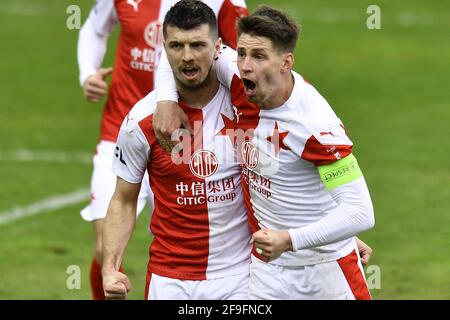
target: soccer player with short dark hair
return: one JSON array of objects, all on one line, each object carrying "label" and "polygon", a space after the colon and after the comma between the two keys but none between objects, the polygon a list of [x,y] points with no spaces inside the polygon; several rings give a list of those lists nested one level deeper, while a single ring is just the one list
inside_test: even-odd
[{"label": "soccer player with short dark hair", "polygon": [[[91,102],[98,102],[107,94],[107,99],[102,115],[99,139],[93,161],[93,170],[91,182],[91,197],[90,204],[80,212],[84,220],[93,222],[95,237],[95,251],[90,274],[91,286],[94,299],[104,299],[101,274],[102,254],[102,226],[114,188],[116,176],[111,171],[112,158],[123,159],[120,151],[114,148],[122,121],[135,103],[141,99],[153,89],[153,78],[158,65],[163,40],[162,23],[165,14],[177,0],[97,0],[79,34],[78,47],[78,61],[80,72],[80,82],[86,99]],[[236,20],[247,13],[244,0],[205,0],[218,18],[218,32],[227,44],[236,47]],[[114,71],[110,68],[101,68],[109,35],[120,24],[120,33],[115,55]],[[138,198],[138,213],[142,210],[148,201],[151,212],[153,206],[153,194],[145,182]],[[106,77],[112,73],[111,86],[107,86]]]},{"label": "soccer player with short dark hair", "polygon": [[150,185],[154,193],[154,210],[150,226],[154,236],[149,252],[149,259],[145,299],[246,299],[248,295],[248,284],[251,247],[249,230],[240,179],[240,169],[238,163],[230,160],[235,158],[234,148],[226,135],[209,135],[210,131],[219,132],[226,130],[224,122],[217,119],[233,119],[233,109],[228,90],[218,83],[214,63],[222,45],[217,35],[216,19],[212,10],[202,2],[193,0],[181,0],[169,10],[164,21],[165,49],[174,72],[181,105],[192,127],[197,128],[191,142],[190,134],[186,137],[187,147],[177,161],[164,151],[156,139],[153,129],[153,119],[156,106],[156,93],[152,92],[136,104],[122,124],[117,143],[123,162],[116,158],[113,162],[113,170],[117,177],[116,189],[110,203],[103,230],[104,259],[103,266],[103,284],[107,298],[124,299],[130,288],[129,280],[119,269],[124,252],[133,230],[136,218],[136,201],[143,181],[144,173],[148,171]]}]

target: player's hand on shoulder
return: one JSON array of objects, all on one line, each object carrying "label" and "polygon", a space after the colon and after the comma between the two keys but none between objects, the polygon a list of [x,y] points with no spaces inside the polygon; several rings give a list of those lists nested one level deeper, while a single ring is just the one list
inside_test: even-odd
[{"label": "player's hand on shoulder", "polygon": [[131,284],[128,278],[125,274],[115,271],[110,272],[102,272],[103,280],[103,286],[104,290],[105,298],[109,300],[124,300],[127,298],[127,294],[131,291]]},{"label": "player's hand on shoulder", "polygon": [[85,81],[83,85],[83,92],[85,97],[87,101],[92,102],[98,102],[107,94],[108,90],[108,85],[105,79],[113,72],[113,68],[101,68],[98,72],[88,77]]},{"label": "player's hand on shoulder", "polygon": [[179,142],[176,140],[172,140],[173,133],[178,129],[183,128],[187,130],[192,133],[192,129],[189,123],[189,119],[185,113],[177,103],[172,101],[161,101],[157,103],[157,107],[153,119],[153,127],[155,134],[156,138],[160,144],[167,152],[171,152],[172,148]]}]

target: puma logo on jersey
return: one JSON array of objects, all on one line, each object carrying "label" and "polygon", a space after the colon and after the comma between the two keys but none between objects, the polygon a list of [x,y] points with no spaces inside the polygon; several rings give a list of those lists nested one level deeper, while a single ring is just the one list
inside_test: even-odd
[{"label": "puma logo on jersey", "polygon": [[326,132],[320,132],[321,137],[322,136],[326,135],[330,135],[334,137],[335,137],[333,133],[331,132],[331,128],[330,131]]},{"label": "puma logo on jersey", "polygon": [[138,11],[138,6],[142,0],[127,0],[127,4],[131,4],[129,5],[133,6],[134,9],[137,13]]}]

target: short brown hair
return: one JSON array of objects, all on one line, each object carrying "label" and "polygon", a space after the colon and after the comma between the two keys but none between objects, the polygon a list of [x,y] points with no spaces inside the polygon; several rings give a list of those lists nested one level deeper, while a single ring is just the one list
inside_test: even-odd
[{"label": "short brown hair", "polygon": [[289,52],[293,52],[296,46],[300,31],[300,27],[286,14],[276,9],[262,5],[263,6],[258,6],[254,13],[246,17],[244,17],[239,20],[237,28],[239,37],[243,33],[244,33],[254,36],[258,36],[265,37],[271,40],[274,47],[279,51],[284,53]]}]

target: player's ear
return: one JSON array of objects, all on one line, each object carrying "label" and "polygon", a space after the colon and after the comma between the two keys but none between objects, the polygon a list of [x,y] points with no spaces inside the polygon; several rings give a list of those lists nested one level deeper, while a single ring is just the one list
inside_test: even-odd
[{"label": "player's ear", "polygon": [[281,71],[282,73],[289,72],[291,71],[294,63],[294,57],[293,53],[287,53],[285,54],[284,54]]},{"label": "player's ear", "polygon": [[215,52],[214,59],[216,60],[218,57],[220,53],[222,46],[222,41],[221,37],[218,37],[215,43]]}]

